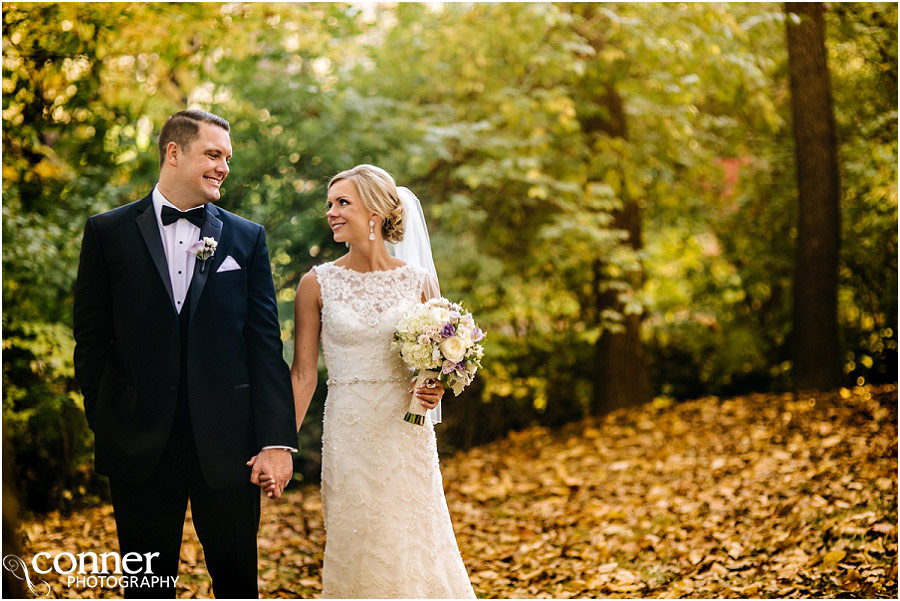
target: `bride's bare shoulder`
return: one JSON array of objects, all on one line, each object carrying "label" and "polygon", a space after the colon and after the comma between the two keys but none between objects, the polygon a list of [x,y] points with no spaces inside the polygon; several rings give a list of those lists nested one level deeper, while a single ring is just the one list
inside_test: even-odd
[{"label": "bride's bare shoulder", "polygon": [[316,267],[314,267],[302,276],[298,285],[295,302],[303,302],[304,298],[316,299],[320,304],[321,300],[321,290]]},{"label": "bride's bare shoulder", "polygon": [[313,267],[302,276],[300,281],[300,285],[303,286],[304,284],[309,285],[313,284],[318,285],[318,278],[317,271],[316,267]]}]

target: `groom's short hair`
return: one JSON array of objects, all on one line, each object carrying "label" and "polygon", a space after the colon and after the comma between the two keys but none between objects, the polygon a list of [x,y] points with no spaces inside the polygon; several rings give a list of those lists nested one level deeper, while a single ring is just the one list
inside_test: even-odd
[{"label": "groom's short hair", "polygon": [[197,109],[190,109],[175,113],[167,119],[160,133],[158,142],[160,167],[164,164],[167,144],[174,141],[181,148],[187,148],[191,142],[198,137],[200,123],[209,123],[230,132],[230,123],[223,118],[211,113]]}]

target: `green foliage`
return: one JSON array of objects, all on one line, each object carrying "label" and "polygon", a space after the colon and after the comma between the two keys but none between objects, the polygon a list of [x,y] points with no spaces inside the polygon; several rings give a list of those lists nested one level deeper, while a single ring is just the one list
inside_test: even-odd
[{"label": "green foliage", "polygon": [[[640,314],[656,393],[678,398],[789,387],[795,188],[782,6],[738,4],[470,4],[367,6],[336,4],[6,4],[3,10],[3,181],[4,419],[28,507],[45,508],[95,494],[98,482],[89,475],[90,440],[71,370],[71,295],[85,217],[144,196],[157,178],[156,136],[166,116],[189,105],[217,112],[231,120],[235,155],[221,205],[267,226],[287,359],[294,330],[293,299],[298,280],[312,265],[341,256],[323,217],[324,185],[333,173],[365,161],[383,166],[423,198],[444,295],[465,302],[488,332],[484,365],[475,384],[445,412],[442,449],[467,447],[532,423],[561,424],[587,412],[596,374],[595,343],[604,331],[620,328],[623,314],[597,305],[598,294],[615,290],[627,311]],[[897,308],[897,95],[896,5],[832,4],[828,14],[828,46],[840,146],[843,232],[840,309],[847,382],[896,380]],[[299,473],[317,477],[323,383],[300,435]],[[612,225],[612,212],[631,201],[643,211],[643,250],[635,253]],[[611,130],[610,89],[622,97],[625,136]]]},{"label": "green foliage", "polygon": [[25,322],[6,329],[3,344],[3,422],[5,431],[15,450],[15,480],[23,497],[23,504],[30,508],[44,511],[69,504],[74,498],[97,497],[97,479],[92,475],[89,461],[93,439],[87,427],[81,395],[71,388],[73,374],[72,353],[74,346],[71,329],[59,324]]},{"label": "green foliage", "polygon": [[842,231],[839,303],[839,316],[845,352],[844,370],[853,383],[897,381],[897,272],[897,158],[898,154],[897,107],[897,6],[886,4],[853,3],[836,5],[827,25],[835,32],[835,43],[828,48],[840,142]]}]

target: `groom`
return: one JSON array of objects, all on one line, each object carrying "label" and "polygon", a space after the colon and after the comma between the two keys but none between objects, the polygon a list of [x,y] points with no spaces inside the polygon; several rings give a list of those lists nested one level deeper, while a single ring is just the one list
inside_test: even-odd
[{"label": "groom", "polygon": [[[150,586],[126,587],[126,596],[174,597],[184,517],[188,500],[217,598],[257,598],[257,532],[260,514],[259,475],[271,475],[278,483],[276,496],[291,477],[296,433],[289,370],[284,361],[264,228],[215,206],[232,154],[227,120],[199,110],[185,110],[168,118],[159,137],[160,174],[157,186],[145,198],[88,219],[84,234],[74,300],[75,371],[83,392],[86,417],[95,435],[95,469],[109,478],[121,555],[134,551],[148,558],[144,574],[169,578]],[[246,463],[258,453],[252,469]]]}]

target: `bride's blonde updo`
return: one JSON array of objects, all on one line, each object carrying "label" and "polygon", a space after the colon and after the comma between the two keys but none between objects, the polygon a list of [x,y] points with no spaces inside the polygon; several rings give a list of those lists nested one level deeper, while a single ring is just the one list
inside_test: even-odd
[{"label": "bride's blonde updo", "polygon": [[396,243],[402,240],[404,231],[404,220],[403,209],[394,180],[388,172],[376,166],[368,164],[362,164],[339,173],[332,177],[328,184],[328,191],[337,181],[346,180],[353,181],[366,208],[371,211],[378,214],[382,219],[381,231],[384,239],[389,242]]}]

